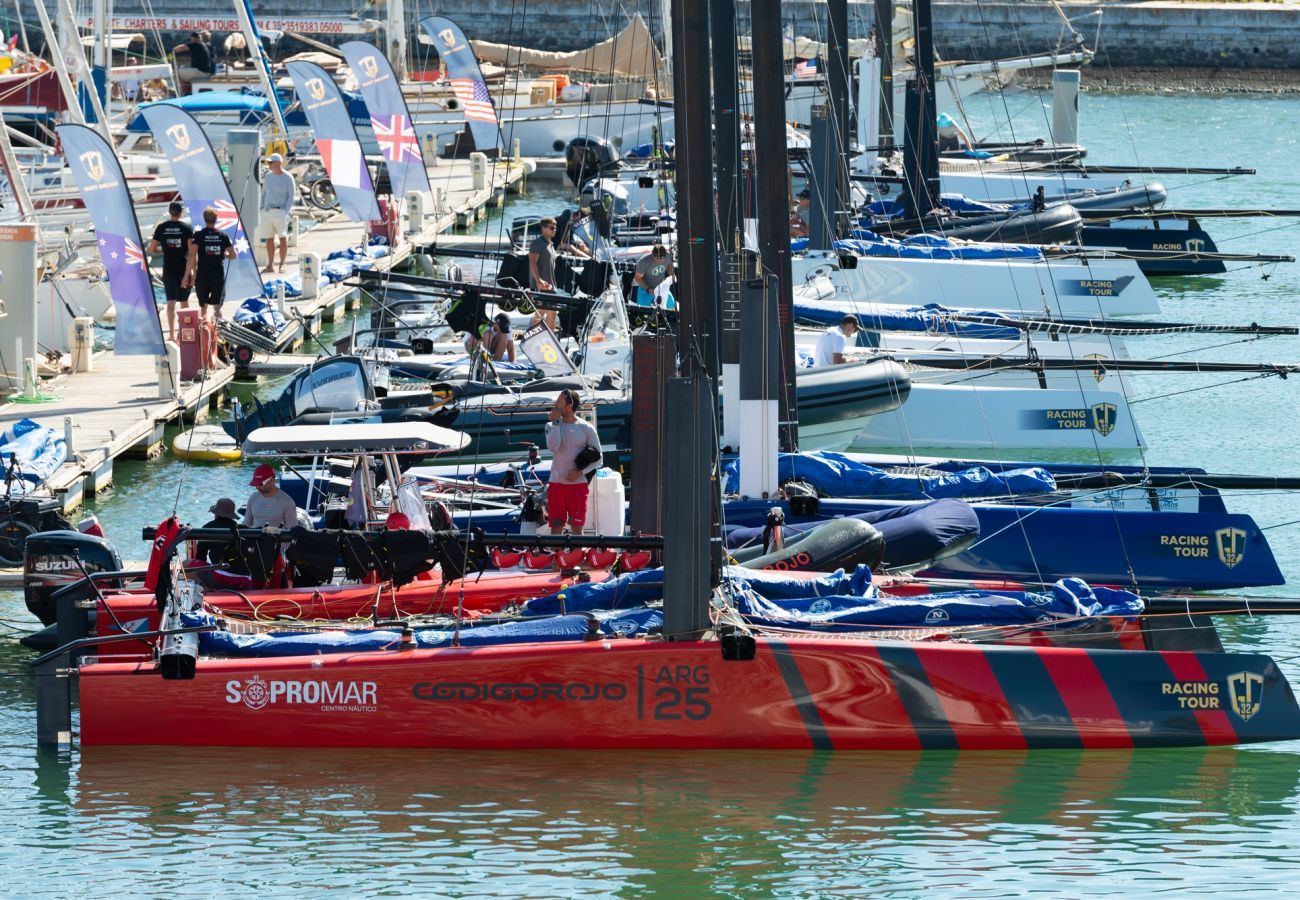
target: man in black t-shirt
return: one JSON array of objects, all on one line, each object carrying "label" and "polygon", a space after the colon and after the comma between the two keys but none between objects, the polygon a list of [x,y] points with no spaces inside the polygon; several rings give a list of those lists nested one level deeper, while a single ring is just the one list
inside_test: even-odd
[{"label": "man in black t-shirt", "polygon": [[173,201],[169,206],[169,219],[157,225],[148,248],[149,255],[163,255],[163,283],[167,305],[168,339],[175,341],[176,305],[187,308],[191,287],[183,284],[187,270],[189,251],[193,230],[189,224],[181,220],[184,209],[182,203]]},{"label": "man in black t-shirt", "polygon": [[209,206],[203,213],[205,227],[195,232],[191,239],[186,275],[182,286],[194,285],[197,297],[205,318],[221,319],[221,305],[224,299],[226,260],[235,260],[236,254],[228,235],[216,228],[217,211]]},{"label": "man in black t-shirt", "polygon": [[213,75],[213,67],[208,46],[202,39],[198,32],[190,32],[188,43],[177,45],[173,50],[173,54],[188,54],[187,65],[177,60],[177,77],[184,89],[183,93],[188,94],[192,92],[192,82]]}]

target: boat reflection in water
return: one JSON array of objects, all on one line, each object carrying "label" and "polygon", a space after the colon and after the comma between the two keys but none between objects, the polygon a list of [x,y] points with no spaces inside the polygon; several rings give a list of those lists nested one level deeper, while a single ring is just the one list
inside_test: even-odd
[{"label": "boat reflection in water", "polygon": [[[175,854],[203,847],[207,867],[252,866],[247,877],[265,883],[292,877],[300,887],[326,886],[345,869],[457,891],[475,878],[505,879],[523,893],[589,891],[596,876],[607,891],[644,889],[662,875],[701,893],[765,883],[769,889],[796,888],[815,873],[820,889],[907,885],[965,885],[993,866],[1021,867],[1023,877],[1068,866],[1073,876],[1115,872],[1149,841],[1160,845],[1162,870],[1184,853],[1192,866],[1207,842],[1247,843],[1289,821],[1299,777],[1291,754],[1229,748],[1145,752],[929,753],[777,753],[711,752],[590,754],[573,752],[284,751],[278,760],[247,751],[86,747],[78,769],[52,762],[41,774],[43,794],[72,800],[68,840],[86,841],[88,832],[128,846],[171,831],[189,839],[167,841]],[[1255,844],[1250,865],[1269,867],[1268,848]],[[80,865],[100,865],[82,854]]]}]

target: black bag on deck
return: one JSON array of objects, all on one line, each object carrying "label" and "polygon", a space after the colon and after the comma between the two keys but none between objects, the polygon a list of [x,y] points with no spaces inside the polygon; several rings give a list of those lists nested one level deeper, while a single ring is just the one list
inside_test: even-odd
[{"label": "black bag on deck", "polygon": [[438,532],[433,535],[433,558],[440,565],[443,583],[462,577],[469,572],[481,572],[488,568],[490,556],[482,538],[482,530],[475,528],[465,532]]},{"label": "black bag on deck", "polygon": [[330,583],[339,555],[339,533],[330,531],[305,531],[297,535],[285,554],[294,567],[293,582],[295,586],[314,587]]},{"label": "black bag on deck", "polygon": [[279,554],[280,541],[278,535],[260,535],[253,538],[244,538],[240,540],[238,550],[240,560],[247,569],[250,576],[255,582],[264,584],[269,581],[274,570]]},{"label": "black bag on deck", "polygon": [[496,284],[507,287],[528,288],[530,284],[529,262],[527,254],[509,254],[504,257],[496,277]]},{"label": "black bag on deck", "polygon": [[350,580],[359,581],[380,567],[380,556],[362,532],[346,531],[339,535],[340,550],[346,574]]},{"label": "black bag on deck", "polygon": [[397,586],[409,583],[419,574],[432,569],[434,555],[430,540],[423,532],[407,530],[386,531],[380,537],[383,560],[381,571],[382,576]]},{"label": "black bag on deck", "polygon": [[445,321],[449,328],[459,332],[467,332],[477,335],[479,326],[488,322],[485,313],[485,301],[477,288],[467,287],[459,297],[453,301],[445,315]]}]

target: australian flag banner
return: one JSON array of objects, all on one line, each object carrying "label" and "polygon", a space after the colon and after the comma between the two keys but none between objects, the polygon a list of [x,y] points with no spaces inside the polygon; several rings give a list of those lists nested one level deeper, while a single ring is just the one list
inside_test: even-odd
[{"label": "australian flag banner", "polygon": [[391,65],[378,47],[359,41],[341,44],[340,49],[353,73],[369,113],[374,135],[387,166],[393,194],[401,199],[409,191],[431,192],[419,139],[414,129],[412,118]]},{"label": "australian flag banner", "polygon": [[57,131],[66,160],[70,166],[96,233],[98,251],[104,264],[116,313],[115,355],[161,355],[164,351],[163,335],[139,228],[123,172],[111,146],[96,131],[81,125],[60,125]]},{"label": "australian flag banner", "polygon": [[499,147],[500,128],[493,104],[482,74],[478,60],[459,26],[450,19],[439,16],[428,16],[421,21],[421,26],[432,39],[436,50],[446,69],[448,78],[464,111],[477,151],[489,151]]},{"label": "australian flag banner", "polygon": [[228,235],[238,256],[227,267],[225,296],[227,300],[240,300],[263,296],[263,284],[245,229],[222,171],[209,140],[197,122],[184,110],[166,103],[143,107],[142,111],[157,146],[168,159],[192,225],[196,230],[204,227],[203,211],[210,206],[217,211],[216,227]]},{"label": "australian flag banner", "polygon": [[381,216],[370,175],[361,146],[341,92],[328,73],[312,62],[292,61],[286,64],[342,210],[353,221],[363,222],[379,220]]}]

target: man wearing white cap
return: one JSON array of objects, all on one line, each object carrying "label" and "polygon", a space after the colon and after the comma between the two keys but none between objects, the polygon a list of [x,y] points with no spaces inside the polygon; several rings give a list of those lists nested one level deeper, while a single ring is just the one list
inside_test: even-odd
[{"label": "man wearing white cap", "polygon": [[261,194],[259,228],[266,242],[267,263],[263,273],[274,272],[274,247],[277,237],[279,244],[279,254],[278,273],[284,273],[288,247],[287,237],[290,211],[296,196],[296,183],[294,177],[283,169],[283,156],[279,153],[272,153],[268,159],[269,171],[264,175]]}]

